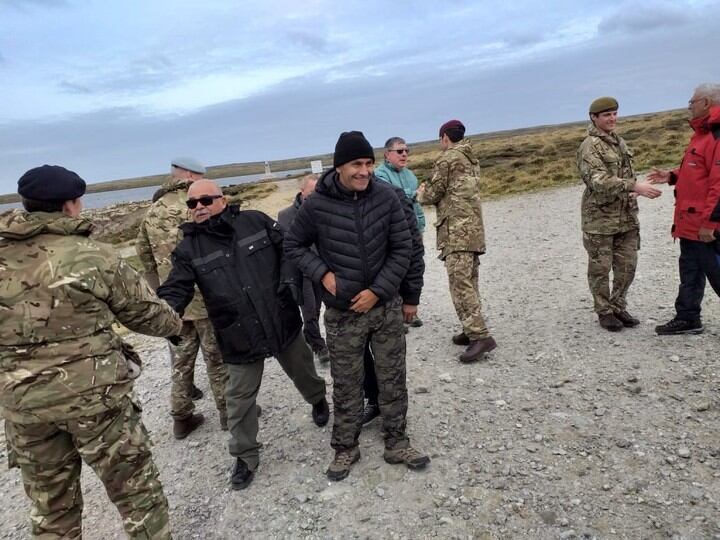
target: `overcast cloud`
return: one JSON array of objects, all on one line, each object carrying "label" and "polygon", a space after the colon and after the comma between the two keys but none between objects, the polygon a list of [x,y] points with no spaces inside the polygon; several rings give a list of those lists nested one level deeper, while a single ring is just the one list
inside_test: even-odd
[{"label": "overcast cloud", "polygon": [[3,82],[3,98],[0,102],[0,193],[14,191],[16,179],[29,167],[52,162],[73,168],[90,182],[164,172],[172,156],[190,154],[210,165],[331,152],[340,130],[362,129],[376,147],[393,134],[412,141],[436,138],[438,125],[452,117],[462,118],[472,133],[584,119],[589,101],[600,95],[615,95],[621,102],[621,115],[683,107],[697,83],[718,78],[717,55],[720,45],[715,20],[720,1],[641,2],[614,0],[595,2],[558,1],[543,5],[528,1],[379,2],[282,1],[244,2],[209,0],[203,3],[125,1],[0,0],[0,17],[6,30],[0,36],[0,76]]}]

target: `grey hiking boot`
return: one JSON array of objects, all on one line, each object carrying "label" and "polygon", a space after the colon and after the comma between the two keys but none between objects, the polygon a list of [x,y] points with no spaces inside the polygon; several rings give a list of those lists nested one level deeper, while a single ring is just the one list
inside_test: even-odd
[{"label": "grey hiking boot", "polygon": [[410,470],[417,470],[425,468],[430,462],[430,457],[410,447],[405,448],[385,449],[383,457],[386,462],[390,464],[400,464],[404,463]]},{"label": "grey hiking boot", "polygon": [[333,460],[326,471],[326,475],[329,480],[338,481],[345,479],[349,474],[351,466],[360,459],[360,451],[358,447],[355,447],[349,450],[337,451]]}]

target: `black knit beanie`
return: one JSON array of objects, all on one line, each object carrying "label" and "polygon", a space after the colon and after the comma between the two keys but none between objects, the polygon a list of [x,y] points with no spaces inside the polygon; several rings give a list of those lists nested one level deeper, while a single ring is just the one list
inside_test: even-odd
[{"label": "black knit beanie", "polygon": [[369,158],[375,161],[374,150],[361,131],[350,131],[341,133],[335,147],[333,166],[338,167],[353,160],[360,158]]}]

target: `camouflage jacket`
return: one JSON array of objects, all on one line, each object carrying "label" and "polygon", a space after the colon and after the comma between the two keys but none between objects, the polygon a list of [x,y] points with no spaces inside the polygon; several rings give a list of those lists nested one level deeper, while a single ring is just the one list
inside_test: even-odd
[{"label": "camouflage jacket", "polygon": [[124,344],[111,326],[118,321],[133,331],[158,336],[179,334],[182,322],[168,304],[158,298],[141,276],[119,257],[111,247],[88,239],[92,226],[88,221],[56,213],[32,213],[16,210],[0,216],[0,415],[11,421],[23,423],[51,422],[100,413],[114,407],[131,391],[139,358],[129,346]]},{"label": "camouflage jacket", "polygon": [[630,196],[635,185],[636,179],[632,164],[632,154],[624,140],[615,133],[607,134],[590,125],[585,138],[577,151],[577,164],[582,179],[586,187],[583,193],[581,207],[582,231],[591,234],[614,234],[639,228],[637,199]]},{"label": "camouflage jacket", "polygon": [[[168,278],[172,266],[170,255],[182,238],[182,233],[179,227],[190,219],[186,202],[189,183],[168,178],[163,185],[154,198],[154,202],[141,223],[136,241],[136,250],[140,260],[146,272],[157,274],[161,284]],[[201,295],[197,289],[194,298],[188,306],[183,316],[183,320],[196,320],[209,318]]]},{"label": "camouflage jacket", "polygon": [[485,254],[485,239],[481,205],[479,162],[474,155],[469,140],[463,139],[442,153],[435,162],[432,177],[426,184],[424,192],[419,196],[420,202],[437,205],[437,219],[435,224],[437,231],[437,248],[440,252],[439,259],[444,260],[448,254],[460,251],[470,251]]}]

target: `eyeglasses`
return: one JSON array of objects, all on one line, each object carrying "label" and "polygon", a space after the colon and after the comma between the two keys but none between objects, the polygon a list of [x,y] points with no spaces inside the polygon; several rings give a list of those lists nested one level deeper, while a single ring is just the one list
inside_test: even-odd
[{"label": "eyeglasses", "polygon": [[196,199],[188,199],[186,202],[187,207],[190,209],[195,209],[200,202],[205,208],[213,204],[215,200],[223,197],[223,195],[205,195],[207,196],[202,196]]},{"label": "eyeglasses", "polygon": [[409,154],[409,149],[407,148],[402,148],[400,149],[392,149],[388,151],[393,152],[395,152],[399,154]]}]

